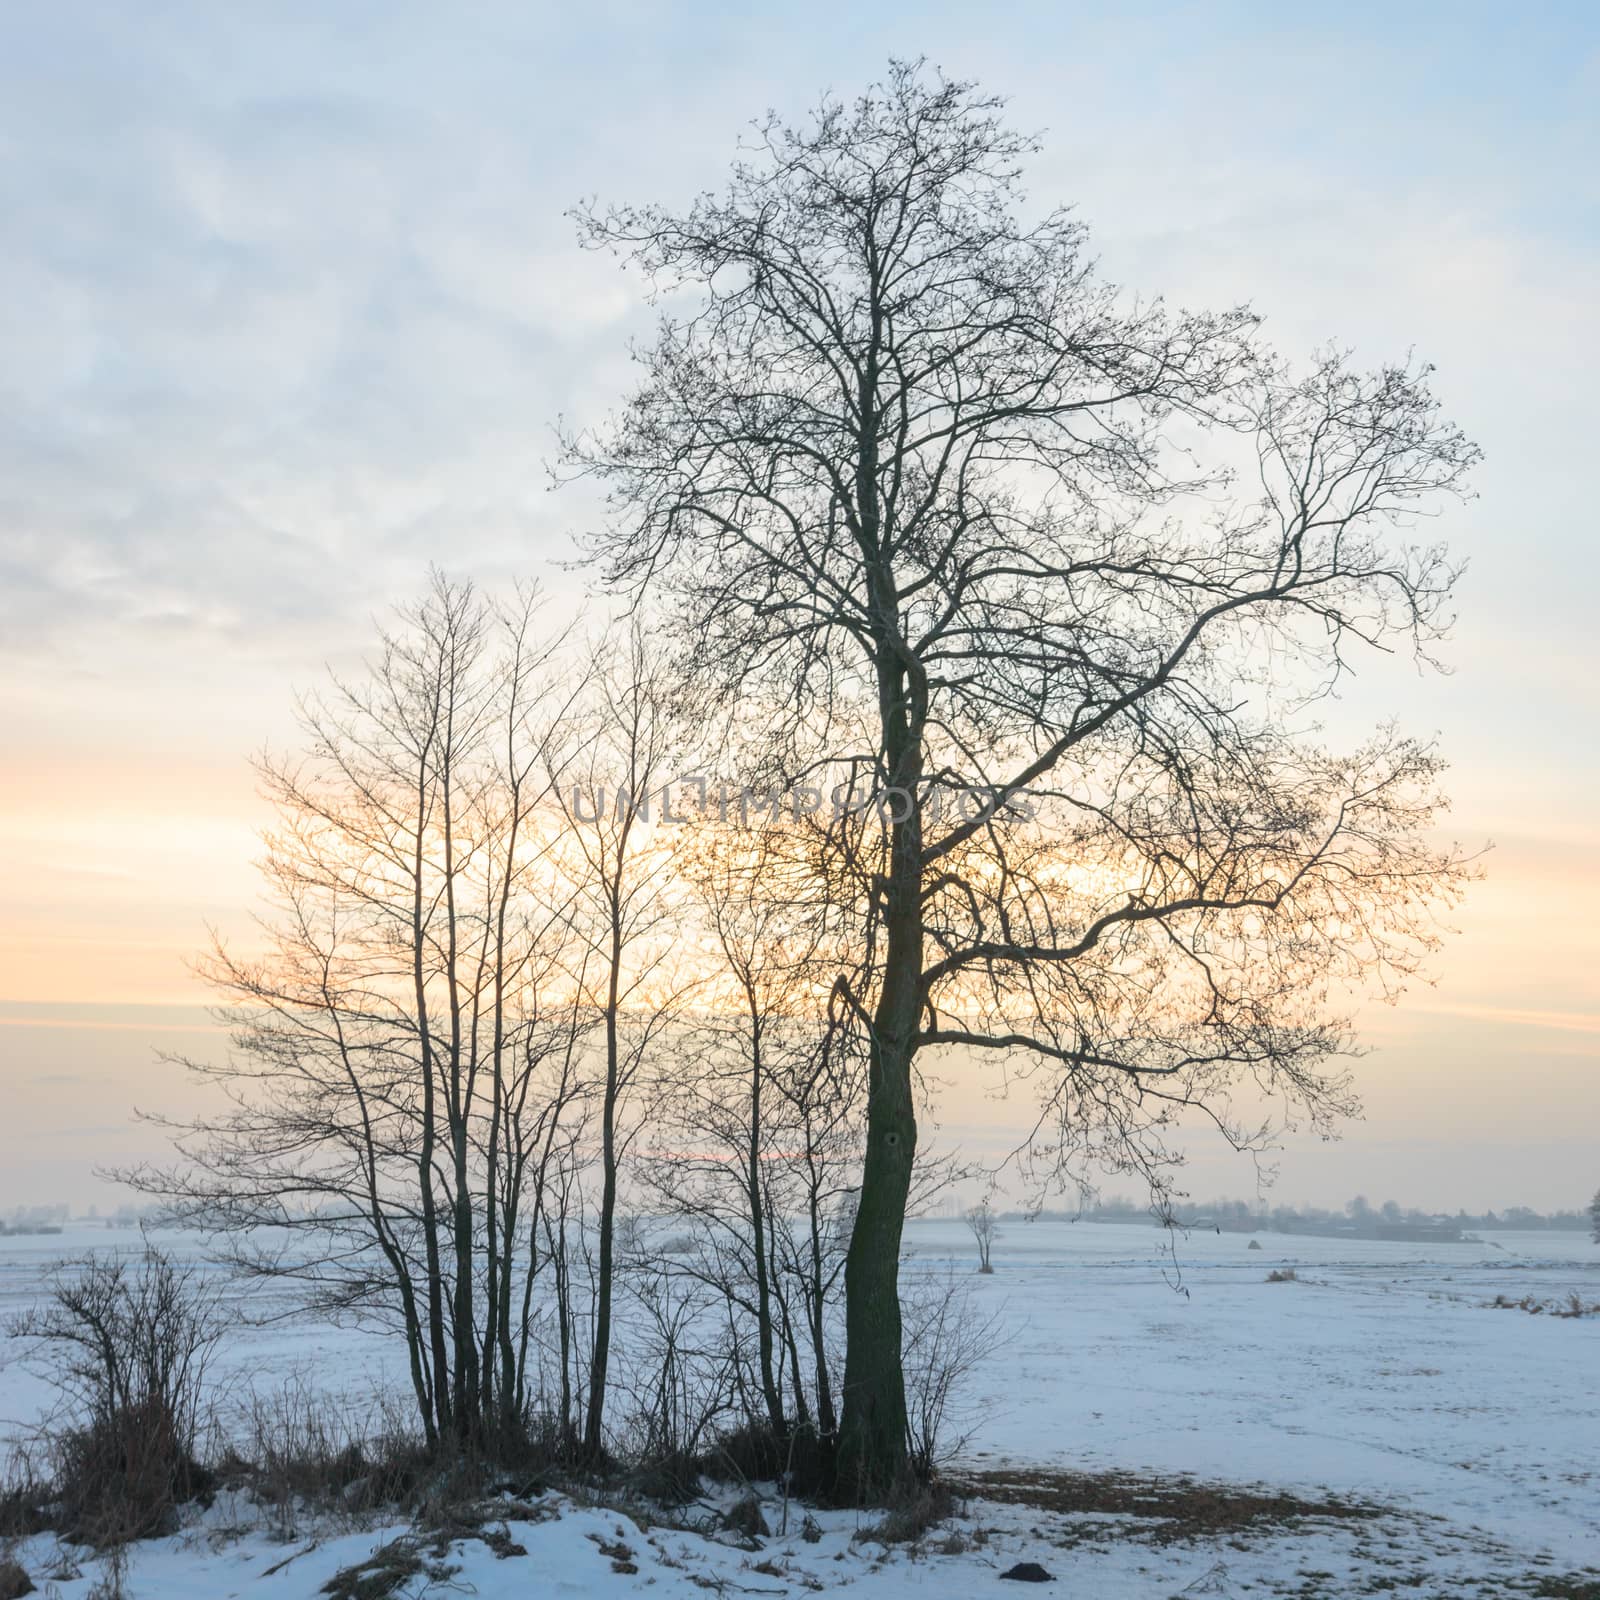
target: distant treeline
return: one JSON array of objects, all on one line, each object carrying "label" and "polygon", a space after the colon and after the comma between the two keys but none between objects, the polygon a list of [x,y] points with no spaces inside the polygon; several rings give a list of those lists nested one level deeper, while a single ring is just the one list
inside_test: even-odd
[{"label": "distant treeline", "polygon": [[124,1204],[104,1214],[94,1205],[85,1213],[75,1214],[66,1203],[15,1207],[0,1214],[0,1235],[60,1234],[68,1225],[95,1225],[124,1228],[158,1226],[160,1221],[158,1208],[152,1206],[140,1207]]},{"label": "distant treeline", "polygon": [[1268,1206],[1263,1203],[1231,1199],[1175,1204],[1169,1214],[1156,1215],[1148,1203],[1126,1198],[1099,1199],[1076,1210],[1043,1212],[1045,1216],[1094,1222],[1169,1222],[1180,1227],[1239,1232],[1265,1231],[1335,1233],[1363,1237],[1457,1234],[1473,1230],[1549,1230],[1582,1231],[1590,1227],[1587,1213],[1576,1209],[1544,1213],[1522,1206],[1474,1214],[1463,1210],[1452,1213],[1402,1207],[1392,1200],[1375,1207],[1362,1195],[1339,1208]]}]

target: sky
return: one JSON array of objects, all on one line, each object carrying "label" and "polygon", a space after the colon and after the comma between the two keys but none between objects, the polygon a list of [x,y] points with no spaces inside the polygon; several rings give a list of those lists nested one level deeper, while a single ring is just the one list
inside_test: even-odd
[{"label": "sky", "polygon": [[[649,333],[637,280],[578,248],[566,210],[581,199],[680,201],[721,181],[741,129],[769,106],[798,117],[825,88],[851,94],[899,54],[1010,96],[1012,121],[1046,140],[1028,180],[1035,201],[1077,205],[1109,278],[1188,306],[1253,302],[1277,346],[1298,356],[1333,338],[1375,362],[1412,349],[1437,365],[1436,390],[1487,453],[1475,500],[1439,527],[1468,565],[1445,678],[1395,658],[1365,661],[1329,718],[1348,737],[1388,716],[1439,738],[1452,761],[1453,834],[1495,848],[1428,986],[1364,1015],[1357,1078],[1368,1112],[1337,1144],[1288,1142],[1271,1198],[1336,1204],[1355,1193],[1436,1207],[1581,1206],[1600,1184],[1600,846],[1594,620],[1600,565],[1592,483],[1600,360],[1600,14],[1588,5],[848,5],[242,4],[57,4],[0,9],[0,1205],[119,1198],[95,1170],[161,1151],[132,1110],[181,1110],[187,1087],[157,1052],[215,1047],[187,963],[212,926],[247,930],[264,814],[247,758],[292,738],[292,693],[361,654],[378,613],[418,592],[432,561],[493,588],[532,575],[576,607],[588,579],[566,563],[595,509],[581,490],[548,488],[555,420],[595,418],[627,390],[630,342]],[[967,1082],[945,1097],[940,1136],[998,1150],[1025,1116]],[[1255,1170],[1197,1140],[1189,1187],[1198,1194],[1255,1192]]]}]

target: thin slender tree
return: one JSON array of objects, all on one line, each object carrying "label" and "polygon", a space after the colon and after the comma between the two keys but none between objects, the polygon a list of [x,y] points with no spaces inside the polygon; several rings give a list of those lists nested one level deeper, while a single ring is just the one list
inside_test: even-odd
[{"label": "thin slender tree", "polygon": [[829,1236],[829,1218],[854,1182],[862,1105],[852,1061],[854,1032],[830,1026],[826,997],[850,938],[839,908],[819,894],[821,829],[768,815],[747,829],[702,818],[677,851],[675,866],[703,952],[704,979],[691,1028],[685,1027],[652,1133],[658,1153],[646,1170],[659,1206],[689,1223],[693,1248],[676,1266],[722,1295],[741,1367],[750,1366],[765,1426],[780,1450],[794,1425],[834,1427],[825,1319],[840,1263]]},{"label": "thin slender tree", "polygon": [[859,966],[837,985],[869,1042],[868,1130],[846,1277],[848,1341],[836,1469],[841,1494],[881,1493],[909,1471],[897,1269],[917,1146],[917,1056],[939,1048],[1033,1066],[1052,1163],[1085,1156],[1159,1174],[1171,1120],[1198,1111],[1244,1144],[1255,1136],[1228,1108],[1241,1078],[1324,1127],[1350,1108],[1342,1001],[1371,981],[1391,990],[1416,968],[1463,870],[1459,855],[1429,843],[1440,761],[1431,749],[1386,730],[1350,758],[1321,750],[1309,717],[1357,650],[1412,647],[1424,660],[1447,624],[1453,568],[1439,547],[1412,545],[1404,525],[1457,493],[1478,452],[1438,411],[1417,365],[1358,371],[1336,351],[1296,373],[1262,347],[1248,309],[1199,314],[1127,297],[1097,276],[1080,221],[1026,205],[1020,170],[1035,147],[975,88],[897,63],[853,104],[830,98],[801,126],[767,118],[724,189],[677,212],[651,207],[580,213],[586,241],[623,252],[663,294],[666,311],[634,394],[608,425],[567,437],[570,468],[605,480],[614,512],[593,543],[609,585],[652,607],[708,704],[790,776],[860,778],[885,823],[864,845]]},{"label": "thin slender tree", "polygon": [[967,1211],[966,1218],[967,1224],[977,1246],[979,1258],[978,1273],[986,1275],[992,1274],[992,1248],[999,1236],[998,1220],[987,1200]]},{"label": "thin slender tree", "polygon": [[664,826],[661,789],[671,777],[678,731],[664,659],[635,626],[618,646],[599,649],[587,675],[595,690],[593,735],[557,790],[571,844],[572,898],[580,1003],[596,1019],[600,1038],[595,1090],[599,1169],[594,1296],[583,1442],[589,1456],[598,1459],[605,1449],[605,1417],[613,1338],[617,1215],[624,1164],[651,1102],[650,1058],[679,1017],[698,977],[675,943],[680,897],[674,894],[670,825]]}]

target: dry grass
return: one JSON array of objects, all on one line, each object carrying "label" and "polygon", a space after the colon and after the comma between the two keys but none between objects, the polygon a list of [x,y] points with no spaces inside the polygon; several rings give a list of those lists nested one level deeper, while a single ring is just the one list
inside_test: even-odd
[{"label": "dry grass", "polygon": [[1147,1479],[1118,1473],[1096,1474],[1049,1471],[997,1470],[964,1477],[953,1486],[963,1497],[1029,1507],[1076,1518],[1117,1518],[1120,1531],[1132,1530],[1154,1542],[1164,1544],[1316,1519],[1366,1519],[1382,1514],[1381,1507],[1334,1497],[1312,1500],[1285,1493],[1195,1482],[1187,1479]]},{"label": "dry grass", "polygon": [[358,1424],[297,1381],[272,1394],[253,1396],[246,1410],[242,1435],[217,1466],[220,1483],[247,1490],[281,1538],[294,1538],[302,1511],[360,1514],[382,1506],[406,1503],[426,1477],[429,1463],[424,1445],[404,1413],[384,1398],[371,1408],[366,1426]]},{"label": "dry grass", "polygon": [[882,1518],[876,1523],[859,1531],[855,1539],[887,1546],[920,1542],[934,1529],[955,1514],[958,1508],[955,1494],[947,1483],[937,1481],[917,1485],[891,1504]]},{"label": "dry grass", "polygon": [[509,1525],[512,1521],[524,1523],[547,1521],[554,1513],[540,1506],[503,1499],[455,1503],[419,1520],[418,1530],[379,1547],[362,1561],[335,1574],[320,1592],[337,1600],[389,1600],[420,1574],[433,1583],[446,1584],[456,1571],[447,1558],[453,1545],[470,1541],[482,1542],[499,1560],[528,1556],[527,1548],[512,1537]]},{"label": "dry grass", "polygon": [[1542,1301],[1529,1294],[1515,1301],[1500,1293],[1489,1305],[1494,1309],[1517,1309],[1532,1315],[1548,1314],[1559,1319],[1580,1319],[1592,1316],[1600,1316],[1600,1302],[1585,1303],[1579,1293],[1570,1291],[1564,1300]]},{"label": "dry grass", "polygon": [[[323,1586],[321,1593],[335,1600],[385,1600],[394,1595],[414,1577],[427,1571],[420,1543],[415,1538],[405,1537],[381,1546],[360,1564],[341,1570]],[[428,1572],[431,1577],[444,1578],[450,1575],[448,1570],[436,1569]]]},{"label": "dry grass", "polygon": [[19,1600],[35,1592],[35,1587],[29,1575],[18,1560],[6,1552],[0,1555],[0,1600]]}]

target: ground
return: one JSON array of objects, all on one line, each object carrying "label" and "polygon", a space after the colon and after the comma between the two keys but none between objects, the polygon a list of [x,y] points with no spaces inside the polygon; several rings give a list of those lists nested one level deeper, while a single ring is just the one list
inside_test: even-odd
[{"label": "ground", "polygon": [[[1168,1253],[1165,1235],[1145,1227],[1017,1222],[1003,1228],[992,1277],[972,1276],[972,1294],[1002,1333],[958,1420],[971,1436],[947,1471],[960,1499],[957,1515],[919,1541],[887,1548],[861,1536],[871,1517],[804,1511],[765,1489],[768,1536],[755,1548],[714,1528],[729,1490],[687,1510],[679,1530],[553,1496],[497,1506],[480,1530],[413,1549],[400,1527],[307,1525],[287,1542],[248,1507],[223,1500],[183,1535],[138,1548],[126,1579],[133,1600],[313,1597],[343,1573],[344,1594],[476,1594],[486,1599],[523,1594],[792,1595],[847,1586],[866,1600],[1010,1592],[1000,1575],[1021,1561],[1051,1572],[1054,1591],[1095,1600],[1168,1600],[1168,1596],[1339,1597],[1364,1595],[1600,1597],[1599,1317],[1556,1317],[1568,1294],[1600,1301],[1600,1251],[1582,1234],[1494,1234],[1477,1243],[1426,1246],[1272,1236],[1190,1235]],[[389,1369],[382,1344],[344,1330],[253,1330],[229,1351],[223,1381],[302,1370],[354,1398]],[[30,1298],[42,1259],[107,1237],[0,1241],[0,1312]],[[42,1591],[82,1600],[102,1574],[94,1563],[37,1539],[21,1552]],[[971,1269],[964,1224],[923,1222],[909,1230],[910,1273]],[[0,1352],[0,1418],[25,1422],[41,1404],[37,1381]],[[1290,1267],[1293,1281],[1266,1283],[1268,1272]]]}]

